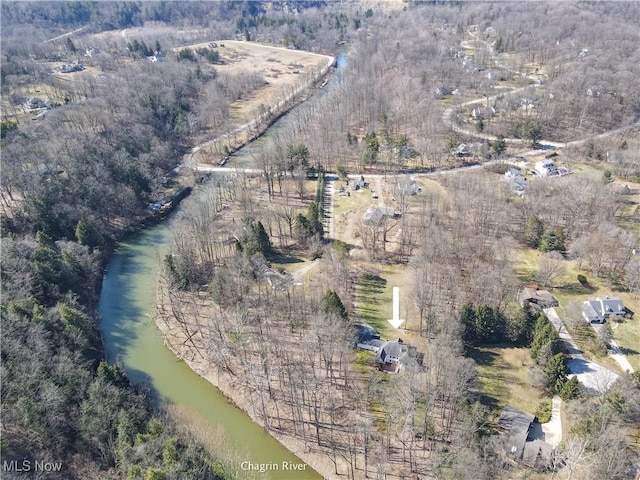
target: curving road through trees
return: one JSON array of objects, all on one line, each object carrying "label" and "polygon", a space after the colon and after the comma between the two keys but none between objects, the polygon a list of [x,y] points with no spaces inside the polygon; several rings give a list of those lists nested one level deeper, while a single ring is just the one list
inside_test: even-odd
[{"label": "curving road through trees", "polygon": [[[462,127],[455,122],[453,118],[454,114],[467,107],[474,105],[478,105],[492,101],[500,96],[517,94],[530,88],[538,88],[544,84],[540,79],[534,76],[525,74],[516,70],[512,69],[501,63],[493,48],[493,45],[486,41],[475,39],[475,42],[480,42],[485,44],[492,57],[492,59],[497,68],[516,74],[533,81],[533,85],[528,85],[509,91],[486,97],[483,97],[465,102],[448,108],[443,112],[442,119],[443,123],[452,131],[475,138],[491,141],[495,141],[497,137],[493,135],[486,134],[470,130]],[[545,139],[541,139],[539,143],[551,146],[555,148],[560,148],[579,145],[591,140],[603,138],[640,126],[640,121],[633,124],[615,129],[600,134],[596,134],[568,142],[561,142]],[[515,138],[505,138],[506,143],[516,144],[528,144],[531,140]],[[518,154],[524,156],[531,156],[540,153],[540,150],[531,150]],[[461,42],[463,48],[475,49],[476,47],[470,42]]]}]

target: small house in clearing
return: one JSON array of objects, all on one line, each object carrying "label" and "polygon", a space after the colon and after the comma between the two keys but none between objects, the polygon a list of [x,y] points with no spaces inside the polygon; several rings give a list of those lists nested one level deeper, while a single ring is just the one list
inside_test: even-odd
[{"label": "small house in clearing", "polygon": [[622,317],[629,316],[629,312],[624,306],[623,301],[619,298],[613,298],[607,297],[601,298],[597,298],[584,301],[582,307],[582,315],[585,320],[590,323],[604,323],[606,319],[612,316],[617,316]]},{"label": "small house in clearing", "polygon": [[356,332],[356,347],[360,349],[367,350],[377,353],[386,342],[387,341],[381,339],[380,334],[372,327],[366,324],[356,324],[354,325]]},{"label": "small house in clearing", "polygon": [[377,207],[372,205],[368,209],[363,216],[363,223],[366,225],[378,226],[382,223],[384,219],[389,218],[395,217],[395,210],[390,207]]}]

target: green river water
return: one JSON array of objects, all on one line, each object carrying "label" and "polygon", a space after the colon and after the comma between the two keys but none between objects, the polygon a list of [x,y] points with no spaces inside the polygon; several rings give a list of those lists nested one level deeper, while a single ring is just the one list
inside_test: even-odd
[{"label": "green river water", "polygon": [[[126,369],[129,377],[133,382],[146,381],[151,385],[154,397],[159,404],[170,402],[186,411],[195,423],[217,435],[219,429],[232,450],[238,453],[239,462],[246,461],[255,464],[276,464],[280,469],[266,472],[266,479],[318,479],[323,478],[308,466],[302,471],[287,471],[282,469],[283,462],[298,464],[304,463],[268,434],[239,409],[227,401],[219,390],[193,372],[164,345],[162,336],[153,319],[155,304],[155,285],[159,254],[169,241],[171,232],[164,222],[130,236],[122,243],[112,257],[104,278],[99,308],[102,317],[101,328],[109,361],[119,361]],[[250,477],[252,472],[246,470],[246,478]],[[238,465],[242,476],[242,465]]]},{"label": "green river water", "polygon": [[[181,412],[186,412],[192,422],[217,437],[221,433],[232,451],[237,453],[240,478],[252,478],[254,472],[242,468],[242,461],[264,465],[270,468],[261,478],[302,480],[323,478],[307,465],[304,471],[284,470],[284,464],[303,465],[302,461],[283,446],[226,399],[218,389],[193,372],[164,345],[162,335],[154,322],[156,280],[158,261],[170,241],[170,218],[130,236],[121,243],[111,259],[104,277],[100,300],[101,328],[109,361],[122,363],[133,382],[145,381],[150,384],[154,398],[159,405],[170,404],[177,406]],[[264,136],[248,145],[231,157],[229,166],[249,166],[256,150],[269,145],[270,137],[288,129],[288,114],[272,125]],[[334,82],[330,82],[327,88],[308,101],[317,101],[331,89]],[[346,64],[346,54],[338,53],[338,70]],[[193,194],[182,203],[197,202],[197,194]]]}]

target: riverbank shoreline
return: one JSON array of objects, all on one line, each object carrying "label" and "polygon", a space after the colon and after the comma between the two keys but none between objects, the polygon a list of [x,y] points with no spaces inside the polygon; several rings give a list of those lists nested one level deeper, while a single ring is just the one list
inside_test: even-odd
[{"label": "riverbank shoreline", "polygon": [[[198,330],[190,331],[188,326],[181,326],[175,316],[163,314],[170,310],[170,300],[164,292],[161,278],[159,276],[156,300],[157,307],[153,318],[157,327],[163,335],[163,343],[175,356],[178,361],[182,361],[196,374],[217,388],[227,400],[238,408],[272,437],[316,472],[323,478],[329,480],[336,480],[340,478],[335,472],[333,464],[329,458],[323,452],[315,452],[306,448],[303,441],[291,436],[274,431],[265,429],[264,424],[254,410],[252,401],[239,384],[239,380],[226,373],[212,367],[212,363],[201,353],[205,348],[203,339]],[[237,465],[238,470],[242,472],[242,465]]]}]

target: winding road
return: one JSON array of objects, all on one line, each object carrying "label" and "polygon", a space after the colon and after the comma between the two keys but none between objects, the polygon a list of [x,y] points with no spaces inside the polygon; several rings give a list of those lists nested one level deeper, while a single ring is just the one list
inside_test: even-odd
[{"label": "winding road", "polygon": [[[497,94],[468,101],[448,108],[443,112],[442,119],[443,123],[452,131],[475,138],[491,141],[495,141],[497,137],[493,135],[486,134],[464,128],[457,124],[453,118],[455,113],[467,107],[474,105],[487,104],[500,96],[512,96],[531,88],[538,88],[544,83],[538,78],[531,75],[525,75],[502,64],[499,60],[493,48],[493,45],[485,41],[475,39],[476,42],[481,42],[485,44],[491,55],[494,63],[498,68],[515,74],[524,76],[527,79],[531,80],[533,84],[511,90],[507,92],[501,92]],[[604,138],[636,127],[640,127],[640,122],[635,123],[599,134],[590,135],[586,137],[568,142],[559,142],[545,139],[541,139],[538,143],[556,148],[560,148],[580,145],[591,140]],[[531,144],[530,140],[515,138],[505,138],[506,143],[521,145]],[[540,154],[542,150],[532,150],[518,154],[522,156],[529,156]],[[475,47],[467,42],[463,42],[462,47],[474,49]]]}]

